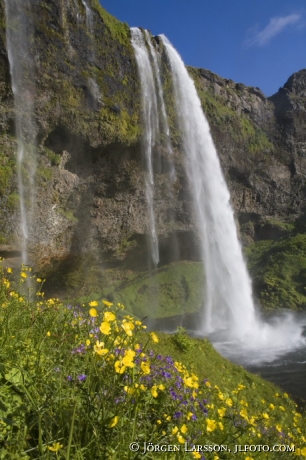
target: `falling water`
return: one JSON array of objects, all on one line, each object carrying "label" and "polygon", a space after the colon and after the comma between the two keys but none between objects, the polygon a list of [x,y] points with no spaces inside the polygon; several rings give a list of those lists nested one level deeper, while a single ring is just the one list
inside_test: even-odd
[{"label": "falling water", "polygon": [[144,129],[143,140],[143,148],[147,172],[146,179],[146,195],[149,213],[149,219],[151,242],[151,257],[155,268],[159,261],[159,251],[154,209],[154,185],[153,162],[152,154],[159,134],[159,127],[158,108],[153,70],[151,64],[148,51],[146,47],[144,37],[141,30],[137,28],[131,28],[132,40],[132,44],[134,48],[141,84]]},{"label": "falling water", "polygon": [[34,96],[35,93],[33,83],[35,80],[33,74],[33,58],[30,53],[31,45],[31,28],[28,20],[29,16],[30,6],[29,0],[21,2],[18,0],[5,0],[6,28],[6,39],[15,109],[15,128],[17,140],[17,168],[21,218],[22,262],[28,264],[28,243],[35,197],[35,183],[36,159],[34,142],[35,130],[33,120]]},{"label": "falling water", "polygon": [[194,208],[205,271],[204,317],[201,327],[201,333],[210,336],[220,350],[226,354],[232,345],[234,354],[243,350],[244,354],[260,352],[260,359],[269,361],[291,349],[305,345],[305,340],[302,336],[303,327],[297,324],[292,315],[276,319],[269,323],[262,321],[254,307],[251,283],[242,254],[237,235],[233,212],[230,202],[230,195],[222,173],[217,153],[211,137],[209,126],[202,109],[194,84],[178,54],[166,37],[161,36],[166,49],[172,72],[177,114],[182,134],[183,146],[185,153],[185,165],[193,200]]},{"label": "falling water", "polygon": [[162,129],[166,136],[166,147],[169,158],[170,166],[171,164],[170,176],[173,180],[175,177],[175,168],[173,160],[173,150],[170,138],[170,131],[168,123],[168,119],[165,106],[162,84],[161,79],[160,62],[160,58],[151,42],[151,38],[149,32],[145,29],[145,35],[149,48],[152,59],[154,70],[156,76],[157,88],[157,92],[159,101],[159,105],[161,109],[162,120]]}]

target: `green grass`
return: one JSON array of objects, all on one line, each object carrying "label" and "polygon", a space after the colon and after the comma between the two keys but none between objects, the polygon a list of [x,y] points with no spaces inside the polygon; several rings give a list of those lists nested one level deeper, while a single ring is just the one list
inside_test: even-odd
[{"label": "green grass", "polygon": [[[191,339],[181,330],[175,335],[146,333],[141,322],[126,314],[122,304],[98,300],[78,306],[67,306],[55,299],[45,300],[41,292],[43,282],[23,267],[14,283],[12,269],[0,269],[0,459],[50,460],[55,459],[112,460],[143,459],[143,444],[150,441],[155,445],[176,445],[181,453],[147,452],[145,459],[163,458],[167,460],[202,458],[197,452],[185,451],[182,446],[223,444],[232,449],[219,458],[246,460],[245,453],[233,454],[234,444],[280,444],[295,448],[296,452],[286,452],[286,458],[303,458],[305,454],[306,431],[305,420],[287,394],[221,357],[207,340]],[[279,453],[260,452],[255,459],[279,459]],[[128,448],[131,442],[139,443],[140,452],[133,452]]]}]

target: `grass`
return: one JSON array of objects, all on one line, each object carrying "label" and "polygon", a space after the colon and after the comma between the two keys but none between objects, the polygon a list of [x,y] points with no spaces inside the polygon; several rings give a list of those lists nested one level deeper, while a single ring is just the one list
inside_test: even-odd
[{"label": "grass", "polygon": [[[306,432],[305,419],[290,398],[270,384],[223,359],[207,340],[191,339],[181,330],[173,336],[165,334],[147,333],[140,321],[126,314],[123,305],[97,299],[78,306],[65,305],[56,299],[45,299],[42,292],[42,280],[33,275],[30,269],[22,267],[15,282],[11,268],[0,270],[0,459],[121,459],[159,458],[168,459],[253,459],[243,452],[233,454],[235,444],[287,445],[286,458],[302,458],[306,456]],[[220,458],[216,452],[208,457],[192,446],[203,445],[217,446],[222,444],[233,450],[224,452]],[[144,442],[159,446],[173,446],[181,452],[143,452]],[[279,452],[256,453],[256,459],[279,459]],[[128,449],[132,442],[139,445],[139,453]]]}]

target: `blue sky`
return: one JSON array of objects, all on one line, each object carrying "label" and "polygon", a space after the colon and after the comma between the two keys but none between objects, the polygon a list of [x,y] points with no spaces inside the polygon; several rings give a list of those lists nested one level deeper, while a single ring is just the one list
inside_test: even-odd
[{"label": "blue sky", "polygon": [[186,0],[100,0],[103,7],[110,13],[131,26],[140,26],[149,30],[155,35],[164,33],[182,56],[185,64],[208,69],[226,78],[252,86],[257,86],[268,96],[274,94],[287,80],[291,74],[306,67],[306,4],[305,0]]}]

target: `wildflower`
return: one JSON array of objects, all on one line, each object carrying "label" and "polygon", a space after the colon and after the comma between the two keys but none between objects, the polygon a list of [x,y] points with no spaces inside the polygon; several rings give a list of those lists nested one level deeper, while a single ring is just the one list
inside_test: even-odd
[{"label": "wildflower", "polygon": [[89,306],[92,307],[94,307],[98,306],[98,302],[95,300],[90,302],[89,301]]},{"label": "wildflower", "polygon": [[151,393],[154,398],[157,398],[158,394],[157,390],[157,386],[155,384],[151,389]]},{"label": "wildflower", "polygon": [[[103,304],[108,307],[112,306],[114,304],[111,302],[109,302],[105,300],[102,300]],[[118,306],[121,306],[121,304],[118,304]]]},{"label": "wildflower", "polygon": [[100,328],[99,328],[102,333],[106,335],[109,335],[110,334],[111,326],[109,322],[107,321],[105,321],[101,323]]},{"label": "wildflower", "polygon": [[227,398],[225,401],[226,404],[231,407],[233,404],[233,402],[231,398]]},{"label": "wildflower", "polygon": [[117,425],[119,418],[120,417],[116,416],[114,417],[113,417],[109,425],[109,427],[113,428],[114,427]]},{"label": "wildflower", "polygon": [[123,364],[127,367],[128,367],[132,368],[136,366],[135,365],[133,361],[134,358],[136,354],[135,351],[131,350],[127,350],[125,353],[125,355],[122,360]]},{"label": "wildflower", "polygon": [[209,419],[207,417],[206,421],[207,425],[207,428],[206,428],[208,432],[211,432],[215,430],[217,426],[215,420]]},{"label": "wildflower", "polygon": [[201,459],[201,454],[199,452],[193,451],[195,452],[192,452],[193,457],[196,459]]},{"label": "wildflower", "polygon": [[264,413],[262,414],[263,418],[268,419],[269,419],[269,415],[266,413]]},{"label": "wildflower", "polygon": [[219,429],[223,431],[224,429],[224,424],[223,426],[222,422],[218,422]]},{"label": "wildflower", "polygon": [[53,443],[52,446],[48,446],[48,450],[52,451],[53,452],[58,452],[63,446],[63,445],[57,442],[58,443]]},{"label": "wildflower", "polygon": [[187,426],[185,425],[187,424],[183,424],[180,430],[184,435],[188,430]]},{"label": "wildflower", "polygon": [[28,277],[27,273],[25,273],[24,271],[20,273],[21,277],[25,279]]},{"label": "wildflower", "polygon": [[279,406],[279,410],[280,409],[283,411],[285,411],[285,408],[283,406]]},{"label": "wildflower", "polygon": [[124,373],[126,368],[123,363],[122,360],[117,360],[114,365],[115,369],[116,372],[120,374],[123,374]]},{"label": "wildflower", "polygon": [[91,308],[89,311],[89,315],[94,318],[98,316],[98,310],[97,312],[96,308]]},{"label": "wildflower", "polygon": [[36,280],[39,284],[40,282],[41,284],[42,280],[41,278],[37,278]]},{"label": "wildflower", "polygon": [[150,336],[154,343],[158,343],[159,341],[158,337],[153,331],[152,333],[151,331]]},{"label": "wildflower", "polygon": [[128,336],[133,336],[134,324],[130,321],[123,320],[122,325],[121,325],[124,330]]},{"label": "wildflower", "polygon": [[184,444],[185,443],[185,439],[178,433],[177,436],[177,440],[180,442],[178,443]]},{"label": "wildflower", "polygon": [[51,336],[51,332],[49,331],[45,334],[49,337]]},{"label": "wildflower", "polygon": [[143,373],[148,375],[149,373],[150,375],[150,364],[146,362],[141,362],[141,369],[143,372]]},{"label": "wildflower", "polygon": [[104,321],[106,322],[110,322],[116,320],[116,315],[114,313],[110,312],[105,312],[104,315]]},{"label": "wildflower", "polygon": [[178,432],[178,428],[176,425],[172,430],[172,435],[174,435]]},{"label": "wildflower", "polygon": [[104,342],[100,342],[97,340],[95,345],[94,346],[94,352],[101,356],[107,355],[106,354],[110,351],[106,348],[104,348]]},{"label": "wildflower", "polygon": [[224,417],[224,416],[226,412],[226,408],[220,408],[217,410],[220,417]]},{"label": "wildflower", "polygon": [[7,269],[7,273],[12,273],[13,271],[11,267],[8,267]]},{"label": "wildflower", "polygon": [[85,374],[81,374],[77,377],[80,382],[82,382],[86,380],[87,376]]}]

